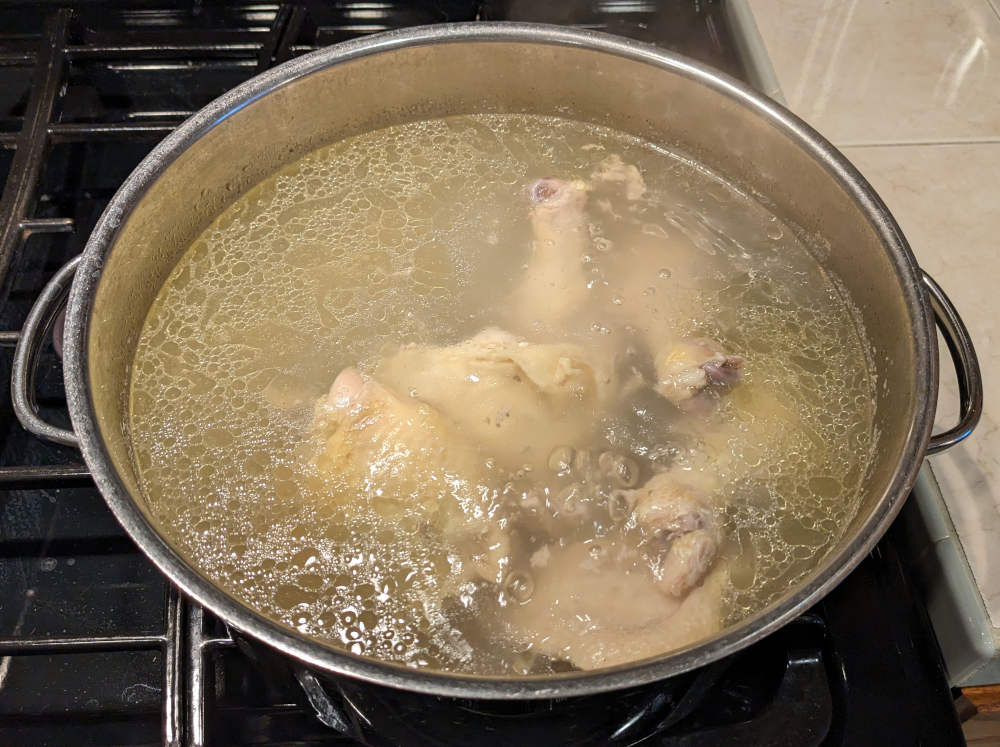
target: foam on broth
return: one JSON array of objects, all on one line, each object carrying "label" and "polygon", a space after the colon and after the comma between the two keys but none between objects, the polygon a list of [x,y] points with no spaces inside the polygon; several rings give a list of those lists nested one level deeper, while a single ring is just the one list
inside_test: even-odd
[{"label": "foam on broth", "polygon": [[[593,280],[587,317],[545,334],[589,344],[630,335],[613,311],[628,304],[686,334],[706,334],[745,358],[745,380],[720,403],[721,430],[703,430],[650,407],[607,413],[597,439],[653,464],[716,474],[725,507],[723,556],[732,578],[725,605],[729,623],[761,609],[811,569],[836,542],[855,512],[873,448],[873,380],[850,302],[788,226],[720,179],[670,153],[612,130],[555,118],[523,115],[478,115],[412,123],[365,134],[320,149],[257,185],[207,228],[173,270],[148,315],[136,353],[131,388],[131,431],[135,462],[151,512],[168,539],[210,578],[263,614],[335,646],[412,666],[491,674],[553,671],[560,662],[524,658],[516,642],[501,640],[472,623],[497,611],[481,595],[457,608],[444,593],[456,567],[448,546],[381,515],[349,495],[332,501],[330,480],[317,480],[305,446],[315,403],[346,365],[372,371],[386,347],[411,342],[438,345],[455,343],[500,320],[529,255],[531,238],[524,187],[539,176],[585,177],[612,152],[642,170],[649,193],[635,205],[594,215],[586,263]],[[674,246],[638,292],[624,281],[631,246],[654,258]],[[609,529],[597,525],[577,530],[599,535]],[[678,261],[678,241],[689,253]]]}]

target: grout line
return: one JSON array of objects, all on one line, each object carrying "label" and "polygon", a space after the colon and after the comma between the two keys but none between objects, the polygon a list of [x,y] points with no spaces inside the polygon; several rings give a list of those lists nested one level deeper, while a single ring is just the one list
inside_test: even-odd
[{"label": "grout line", "polygon": [[[737,7],[731,10],[731,16],[737,21],[736,26],[745,35],[750,31],[753,38],[750,46],[752,53],[747,57],[759,69],[763,69],[767,74],[766,80],[773,83],[774,91],[765,89],[765,93],[787,107],[787,102],[780,87],[776,73],[748,0],[733,0],[731,4]],[[1000,135],[949,139],[935,139],[904,141],[897,140],[880,142],[833,142],[835,148],[864,148],[887,147],[929,146],[980,145],[1000,144]],[[1000,0],[983,0],[999,22],[1000,20]]]},{"label": "grout line", "polygon": [[987,4],[996,16],[999,21],[1000,19],[1000,6],[996,5],[996,0],[986,0]]}]

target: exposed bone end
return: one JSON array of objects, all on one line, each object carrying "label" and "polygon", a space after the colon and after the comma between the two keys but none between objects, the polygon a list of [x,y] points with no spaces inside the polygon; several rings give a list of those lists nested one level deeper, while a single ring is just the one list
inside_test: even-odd
[{"label": "exposed bone end", "polygon": [[365,383],[359,371],[351,366],[342,370],[335,379],[330,388],[326,402],[328,406],[339,408],[347,407],[357,402],[361,397]]},{"label": "exposed bone end", "polygon": [[537,180],[530,185],[528,191],[529,198],[534,205],[550,208],[559,208],[576,203],[582,206],[589,188],[586,182],[579,180],[569,180],[552,177],[546,177]]},{"label": "exposed bone end", "polygon": [[701,368],[705,372],[709,385],[732,386],[740,382],[742,378],[743,357],[736,355],[725,355],[719,354],[713,359],[702,364]]},{"label": "exposed bone end", "polygon": [[710,389],[723,389],[733,387],[741,381],[744,360],[741,356],[724,353],[715,342],[702,339],[684,341],[672,347],[656,360],[657,381],[656,390],[671,402],[679,406],[686,406],[698,395]]}]

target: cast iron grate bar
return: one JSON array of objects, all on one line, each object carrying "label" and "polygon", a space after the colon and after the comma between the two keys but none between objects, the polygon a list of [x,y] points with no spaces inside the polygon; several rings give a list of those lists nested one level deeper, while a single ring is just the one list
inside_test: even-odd
[{"label": "cast iron grate bar", "polygon": [[180,745],[183,735],[183,674],[184,614],[186,607],[185,601],[177,589],[171,586],[168,598],[166,632],[163,650],[164,659],[162,732],[164,745]]},{"label": "cast iron grate bar", "polygon": [[54,217],[56,218],[29,218],[23,219],[20,223],[21,230],[27,235],[34,233],[61,233],[72,232],[74,228],[74,223],[72,218]]},{"label": "cast iron grate bar", "polygon": [[24,222],[29,219],[29,211],[34,204],[42,167],[48,146],[48,129],[62,82],[65,60],[64,51],[71,12],[62,8],[47,21],[44,40],[37,55],[34,81],[26,108],[22,129],[15,139],[15,152],[0,202],[0,305],[5,304],[9,288],[8,275],[17,258],[25,236]]},{"label": "cast iron grate bar", "polygon": [[186,644],[187,666],[187,680],[185,684],[185,692],[187,696],[186,713],[186,745],[193,747],[203,747],[207,744],[206,737],[206,706],[207,702],[206,683],[206,671],[208,659],[216,650],[234,646],[234,641],[228,636],[209,635],[204,631],[205,619],[204,609],[199,606],[192,604],[187,616],[187,630],[188,634]]},{"label": "cast iron grate bar", "polygon": [[105,652],[159,650],[164,657],[162,697],[162,732],[164,745],[181,745],[182,724],[182,708],[183,698],[181,664],[183,653],[183,620],[185,604],[179,592],[173,587],[169,587],[165,631],[160,635],[128,635],[61,638],[0,638],[0,657]]},{"label": "cast iron grate bar", "polygon": [[171,117],[154,121],[98,123],[61,123],[50,126],[49,131],[53,143],[66,143],[88,141],[118,141],[127,140],[131,142],[157,142],[174,130],[191,112],[184,112]]},{"label": "cast iron grate bar", "polygon": [[[127,60],[138,58],[173,58],[188,59],[192,57],[253,57],[263,44],[256,40],[211,41],[203,43],[178,44],[147,42],[130,42],[125,38],[116,44],[113,37],[108,37],[106,42],[83,46],[70,45],[66,50],[67,57],[73,61],[118,59]],[[265,34],[258,34],[263,38]]]},{"label": "cast iron grate bar", "polygon": [[[51,144],[79,142],[91,140],[120,141],[124,138],[134,142],[158,141],[175,129],[183,120],[193,112],[179,112],[168,118],[138,122],[80,123],[52,123],[47,129]],[[0,147],[16,148],[19,140],[18,133],[5,132],[0,134]]]},{"label": "cast iron grate bar", "polygon": [[299,35],[306,17],[305,9],[300,6],[294,6],[282,5],[276,14],[269,33],[259,52],[256,72],[262,72],[272,66],[290,59],[292,45]]},{"label": "cast iron grate bar", "polygon": [[92,480],[89,470],[83,464],[70,464],[66,465],[56,465],[0,467],[0,490],[19,490],[76,487],[90,485]]},{"label": "cast iron grate bar", "polygon": [[0,639],[0,656],[23,655],[39,655],[94,652],[112,652],[126,650],[143,650],[164,648],[168,640],[165,635],[148,635],[126,636],[104,636],[84,638],[10,638]]}]

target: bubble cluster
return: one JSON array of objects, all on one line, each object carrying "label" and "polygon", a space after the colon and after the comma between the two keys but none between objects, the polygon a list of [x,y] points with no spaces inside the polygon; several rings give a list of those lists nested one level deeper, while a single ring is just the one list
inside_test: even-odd
[{"label": "bubble cluster", "polygon": [[[731,619],[752,613],[785,590],[837,542],[857,506],[873,444],[872,382],[851,306],[787,226],[723,182],[658,149],[612,131],[557,119],[522,115],[479,115],[406,124],[358,136],[316,151],[251,189],[207,228],[175,268],[148,315],[134,360],[131,391],[131,437],[145,496],[162,531],[206,574],[246,603],[294,629],[345,649],[412,666],[494,674],[523,670],[523,654],[464,623],[493,615],[496,602],[469,585],[464,563],[406,513],[377,512],[311,463],[309,432],[315,403],[345,366],[373,367],[384,350],[403,343],[450,344],[499,321],[532,249],[525,186],[541,175],[586,178],[607,153],[618,153],[646,175],[647,195],[632,204],[595,191],[591,249],[579,261],[587,270],[588,312],[557,333],[593,345],[630,345],[644,336],[706,334],[745,358],[746,382],[721,401],[711,427],[687,429],[660,397],[638,395],[629,412],[607,413],[594,454],[605,454],[607,512],[624,514],[628,507],[618,494],[654,470],[670,464],[718,480],[726,530],[725,551],[732,579]],[[574,503],[585,453],[564,447],[550,455],[554,497]],[[530,597],[533,578],[519,569],[502,576],[503,598]],[[648,371],[650,362],[632,350],[635,371]]]}]

